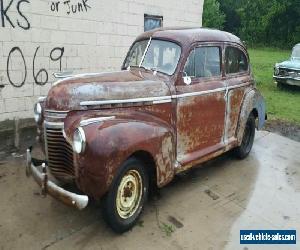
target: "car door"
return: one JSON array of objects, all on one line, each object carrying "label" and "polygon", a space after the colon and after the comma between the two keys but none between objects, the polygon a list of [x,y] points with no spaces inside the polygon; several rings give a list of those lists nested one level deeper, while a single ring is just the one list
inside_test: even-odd
[{"label": "car door", "polygon": [[236,131],[241,107],[244,95],[247,87],[249,87],[253,80],[250,73],[249,69],[248,56],[243,48],[234,44],[227,44],[225,47],[225,68],[226,82],[228,87],[227,100],[227,107],[224,140],[225,144],[235,143],[236,137]]},{"label": "car door", "polygon": [[185,83],[181,76],[176,85],[177,112],[177,161],[183,165],[187,164],[207,154],[217,150],[224,146],[223,140],[226,104],[226,86],[223,80],[222,73],[222,44],[211,44],[209,45],[199,45],[194,47],[190,52],[183,69],[183,75],[191,77],[191,82]]}]

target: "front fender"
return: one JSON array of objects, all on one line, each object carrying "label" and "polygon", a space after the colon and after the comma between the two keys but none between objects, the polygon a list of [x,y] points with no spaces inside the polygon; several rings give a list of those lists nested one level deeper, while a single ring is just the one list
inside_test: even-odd
[{"label": "front fender", "polygon": [[237,131],[237,137],[239,145],[241,144],[247,120],[250,114],[250,113],[254,111],[257,116],[258,121],[257,124],[257,129],[259,130],[263,128],[265,122],[266,114],[266,108],[265,101],[263,97],[257,89],[253,89],[251,90],[245,94],[241,109],[240,115],[239,118],[239,123]]},{"label": "front fender", "polygon": [[86,151],[81,155],[76,155],[75,159],[75,163],[78,174],[77,183],[82,191],[97,199],[107,192],[118,169],[124,161],[137,151],[143,151],[151,154],[156,164],[157,182],[158,186],[162,186],[171,181],[174,175],[175,147],[174,132],[167,124],[154,119],[150,120],[138,120],[130,118],[120,118],[116,117],[115,119],[99,123],[91,124],[83,127],[86,135],[87,143]]}]

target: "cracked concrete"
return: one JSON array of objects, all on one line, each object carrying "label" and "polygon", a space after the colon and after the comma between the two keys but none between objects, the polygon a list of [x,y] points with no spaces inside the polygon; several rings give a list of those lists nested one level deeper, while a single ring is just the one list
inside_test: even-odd
[{"label": "cracked concrete", "polygon": [[[99,205],[93,204],[83,211],[79,211],[66,207],[49,197],[45,198],[40,195],[38,186],[32,180],[25,177],[24,164],[24,159],[11,157],[0,161],[0,249],[179,249],[262,249],[262,246],[248,245],[239,245],[239,229],[300,229],[300,143],[293,141],[281,136],[266,132],[259,132],[256,138],[253,150],[247,159],[241,161],[234,158],[230,153],[204,164],[203,168],[195,169],[179,176],[169,185],[161,190],[158,195],[150,200],[139,222],[134,229],[122,235],[116,235],[106,226],[101,216]],[[263,249],[296,249],[300,243],[298,239],[297,246],[263,246]]]}]

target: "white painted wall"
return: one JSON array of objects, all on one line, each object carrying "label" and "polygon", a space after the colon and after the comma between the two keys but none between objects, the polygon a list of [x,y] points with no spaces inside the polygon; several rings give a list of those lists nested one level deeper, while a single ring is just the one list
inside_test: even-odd
[{"label": "white painted wall", "polygon": [[[76,13],[70,13],[68,5],[65,1],[37,0],[0,0],[0,121],[32,117],[33,106],[39,96],[46,95],[54,80],[53,73],[60,71],[60,61],[51,61],[50,54],[54,48],[65,48],[61,60],[61,70],[66,71],[71,70],[76,73],[110,71],[119,69],[130,45],[138,34],[142,33],[144,29],[144,14],[163,15],[163,26],[202,26],[202,10],[203,0],[152,0],[148,2],[140,0],[69,0],[69,4],[75,6],[81,3],[82,7],[79,12],[77,7]],[[61,54],[61,50],[56,50],[51,57],[56,58]],[[26,71],[24,62],[18,49],[22,51],[26,66]],[[8,56],[14,47],[19,48]],[[38,75],[36,82],[34,79],[33,74]],[[83,2],[90,6],[85,9]],[[48,75],[48,81],[46,81],[46,71]],[[26,74],[26,81],[20,86],[25,78]],[[38,74],[41,69],[46,70]],[[38,82],[43,82],[42,87]]]}]

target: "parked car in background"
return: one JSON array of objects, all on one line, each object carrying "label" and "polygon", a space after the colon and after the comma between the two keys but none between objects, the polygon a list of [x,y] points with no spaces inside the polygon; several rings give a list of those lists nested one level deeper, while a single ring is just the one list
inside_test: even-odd
[{"label": "parked car in background", "polygon": [[276,63],[275,67],[274,68],[274,75],[273,77],[279,86],[283,84],[293,85],[300,86],[300,43],[293,48],[291,56],[289,60],[280,63]]},{"label": "parked car in background", "polygon": [[[255,85],[251,72],[247,50],[238,37],[222,31],[206,29],[166,29],[154,30],[141,34],[132,45],[124,61],[121,71],[108,73],[85,74],[66,78],[57,82],[50,90],[47,97],[41,97],[35,106],[35,117],[38,127],[38,136],[45,153],[45,158],[37,160],[32,155],[32,149],[27,150],[27,174],[33,176],[44,192],[68,205],[81,209],[86,207],[90,198],[102,201],[104,218],[115,232],[123,232],[130,229],[137,221],[144,207],[151,186],[160,188],[166,185],[179,173],[233,149],[239,158],[245,158],[251,150],[255,134],[255,125],[259,130],[265,123],[265,102]],[[62,188],[60,183],[74,182],[82,194],[77,194]]]}]

